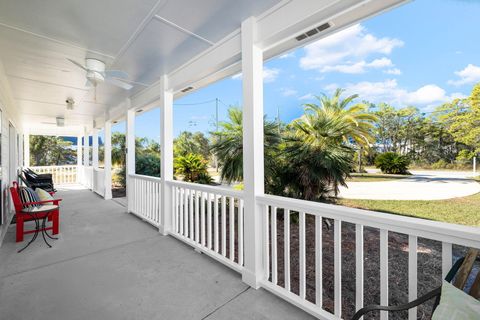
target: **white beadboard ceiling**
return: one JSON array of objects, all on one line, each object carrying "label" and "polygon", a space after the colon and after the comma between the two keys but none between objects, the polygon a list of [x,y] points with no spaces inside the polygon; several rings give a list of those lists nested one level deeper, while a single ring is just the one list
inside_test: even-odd
[{"label": "white beadboard ceiling", "polygon": [[[93,90],[85,87],[85,73],[69,62],[67,58],[83,63],[86,57],[94,57],[106,62],[108,68],[127,71],[131,80],[151,85],[162,74],[172,71],[240,27],[240,22],[250,15],[258,15],[277,4],[279,0],[104,0],[28,0],[0,0],[0,59],[3,64],[16,103],[23,115],[25,126],[31,124],[44,131],[55,127],[55,117],[65,117],[65,129],[61,132],[77,131],[84,126],[92,123],[93,119],[104,114],[107,106],[114,105],[142,88],[137,85],[129,92],[107,84],[98,85],[96,103],[93,97]],[[77,103],[73,111],[66,110],[65,99],[72,96]]]}]

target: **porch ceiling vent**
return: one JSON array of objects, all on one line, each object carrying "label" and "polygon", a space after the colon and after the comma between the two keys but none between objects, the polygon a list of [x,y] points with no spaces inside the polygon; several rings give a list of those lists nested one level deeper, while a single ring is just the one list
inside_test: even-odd
[{"label": "porch ceiling vent", "polygon": [[301,41],[308,38],[313,36],[321,32],[322,32],[331,27],[331,24],[327,22],[319,26],[304,33],[299,35],[295,38],[297,41]]},{"label": "porch ceiling vent", "polygon": [[65,123],[65,121],[64,117],[56,117],[56,125],[59,127],[63,127]]},{"label": "porch ceiling vent", "polygon": [[186,92],[190,91],[194,88],[190,86],[188,87],[187,87],[181,90],[181,92],[185,93]]}]

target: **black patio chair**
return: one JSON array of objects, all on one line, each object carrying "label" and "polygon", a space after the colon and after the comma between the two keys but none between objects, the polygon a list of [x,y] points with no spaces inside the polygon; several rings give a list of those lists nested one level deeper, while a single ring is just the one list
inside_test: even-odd
[{"label": "black patio chair", "polygon": [[18,176],[25,186],[32,188],[34,191],[36,188],[40,188],[50,193],[54,193],[57,191],[54,187],[53,181],[50,179],[40,179],[36,180],[31,178],[29,179],[26,173],[23,171]]},{"label": "black patio chair", "polygon": [[[446,281],[451,283],[453,280],[453,285],[463,291],[474,265],[475,261],[480,262],[479,249],[469,249],[466,256],[457,260],[445,278]],[[415,300],[405,304],[396,306],[390,306],[370,305],[361,309],[353,316],[352,320],[358,320],[368,313],[375,311],[380,311],[395,312],[408,310],[418,306],[434,298],[436,298],[432,311],[432,315],[440,301],[441,290],[441,286],[440,286]],[[477,299],[480,299],[480,271],[478,273],[468,293],[468,294]]]},{"label": "black patio chair", "polygon": [[23,171],[28,180],[35,182],[47,182],[53,184],[53,179],[52,174],[39,174],[35,172],[29,168],[24,168]]}]

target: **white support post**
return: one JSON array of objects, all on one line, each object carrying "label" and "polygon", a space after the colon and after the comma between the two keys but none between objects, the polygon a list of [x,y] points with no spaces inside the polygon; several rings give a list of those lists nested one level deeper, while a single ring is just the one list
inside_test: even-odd
[{"label": "white support post", "polygon": [[24,164],[23,162],[24,167],[29,167],[30,165],[30,134],[27,132],[23,134],[24,140],[23,144],[24,150]]},{"label": "white support post", "polygon": [[99,163],[99,154],[98,135],[98,129],[96,129],[94,128],[92,132],[92,165],[94,169],[98,169]]},{"label": "white support post", "polygon": [[132,212],[133,209],[134,197],[130,175],[135,174],[135,110],[129,110],[130,105],[130,101],[128,98],[127,103],[127,113],[126,136],[126,147],[127,151],[126,160],[126,180],[127,202],[127,207],[129,212]]},{"label": "white support post", "polygon": [[168,79],[166,75],[161,77],[160,108],[160,133],[161,155],[161,215],[159,231],[164,235],[168,235],[168,234],[172,228],[171,221],[173,207],[172,206],[172,187],[166,183],[173,180],[173,94],[168,87]]},{"label": "white support post", "polygon": [[87,131],[85,128],[84,138],[84,142],[83,144],[84,150],[83,154],[84,158],[84,166],[86,167],[90,165],[89,160],[89,136]]},{"label": "white support post", "polygon": [[263,262],[263,239],[262,228],[264,216],[263,212],[264,208],[257,203],[256,197],[264,194],[264,152],[263,143],[264,139],[263,122],[264,113],[263,108],[263,52],[255,43],[257,31],[255,17],[250,17],[243,22],[241,27],[242,57],[243,91],[243,169],[245,206],[244,211],[244,246],[245,266],[242,276],[242,280],[249,285],[257,289],[265,276]]},{"label": "white support post", "polygon": [[82,165],[83,153],[83,148],[82,137],[80,134],[77,138],[77,183],[83,183],[83,169]]},{"label": "white support post", "polygon": [[[92,182],[93,180],[92,174],[93,176],[93,170],[85,170],[85,168],[89,167],[90,165],[90,143],[89,134],[86,128],[85,130],[84,137],[84,182],[85,186],[92,190],[93,190]],[[89,177],[86,176],[90,173],[91,173]]]},{"label": "white support post", "polygon": [[104,196],[105,200],[112,199],[112,183],[111,179],[112,177],[111,173],[112,169],[111,158],[111,121],[105,121],[104,132],[104,174],[105,180],[104,184],[105,188]]}]

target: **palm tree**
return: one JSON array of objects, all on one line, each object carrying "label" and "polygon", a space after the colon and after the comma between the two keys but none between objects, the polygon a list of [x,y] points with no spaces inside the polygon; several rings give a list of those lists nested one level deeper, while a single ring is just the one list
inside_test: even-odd
[{"label": "palm tree", "polygon": [[305,104],[305,113],[304,117],[312,117],[336,120],[337,126],[335,129],[337,133],[341,133],[341,137],[344,142],[348,144],[352,143],[367,150],[375,140],[373,131],[377,117],[373,114],[368,112],[368,105],[362,103],[350,104],[359,96],[355,94],[342,99],[341,95],[345,90],[338,87],[331,98],[324,94],[315,97],[319,100],[319,104]]},{"label": "palm tree", "polygon": [[283,158],[287,160],[278,173],[280,177],[279,182],[284,185],[284,193],[289,196],[309,200],[318,200],[332,194],[337,194],[339,185],[346,185],[345,181],[349,174],[351,168],[354,150],[351,146],[343,143],[343,134],[346,126],[345,122],[329,113],[323,115],[307,114],[292,122],[286,137],[283,152]]},{"label": "palm tree", "polygon": [[346,185],[345,180],[348,176],[352,166],[352,160],[354,151],[353,144],[368,148],[374,140],[373,133],[375,117],[367,112],[367,106],[363,104],[348,105],[358,96],[354,95],[341,99],[342,89],[337,89],[332,97],[324,95],[316,97],[321,104],[306,104],[303,116],[293,121],[288,130],[284,148],[284,157],[288,160],[280,173],[280,182],[286,186],[284,192],[291,196],[308,200],[317,200],[332,193],[336,195],[339,189],[339,185]]},{"label": "palm tree", "polygon": [[[216,155],[221,167],[221,180],[229,183],[243,180],[243,114],[241,109],[232,106],[228,111],[228,117],[229,121],[219,123],[220,130],[212,133],[213,139],[212,150]],[[278,133],[277,124],[269,121],[264,121],[265,161],[265,168],[267,176],[273,168],[274,157],[272,155],[277,148],[280,141],[280,137]]]}]

